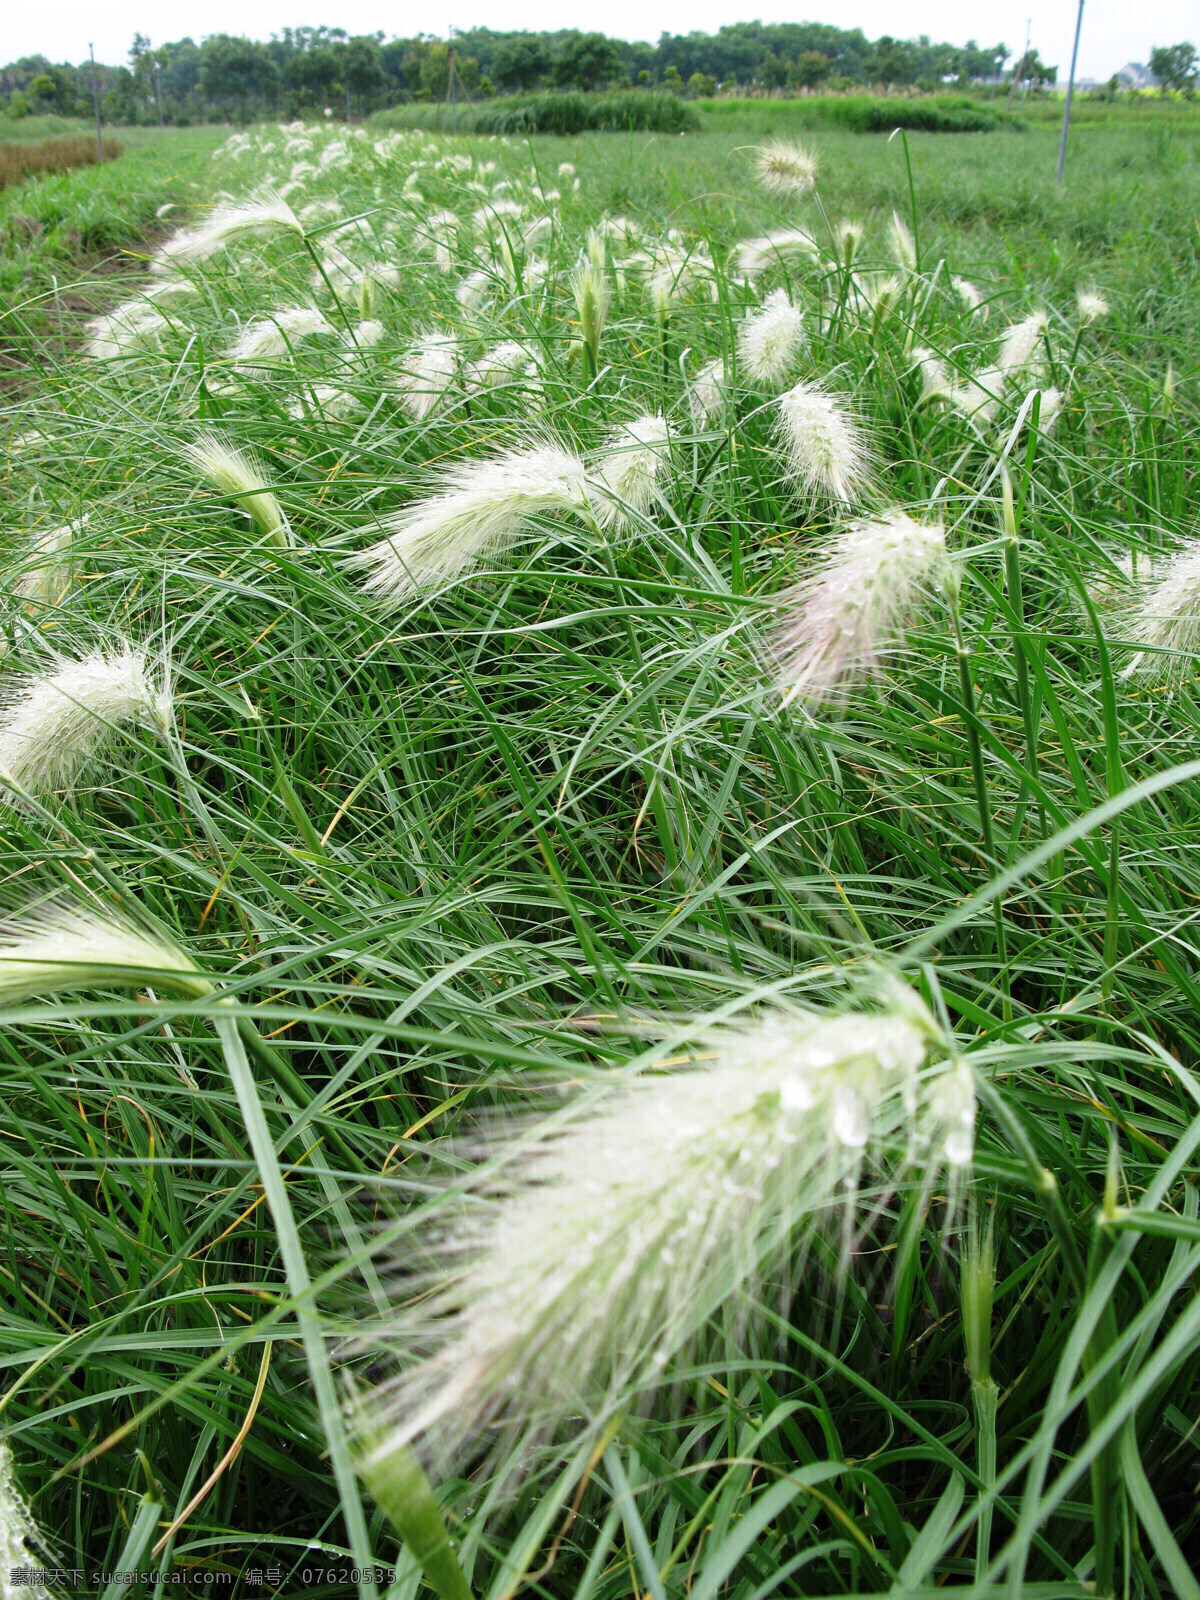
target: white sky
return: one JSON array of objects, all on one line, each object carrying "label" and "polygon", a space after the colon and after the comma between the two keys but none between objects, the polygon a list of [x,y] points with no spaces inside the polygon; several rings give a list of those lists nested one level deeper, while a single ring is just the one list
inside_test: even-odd
[{"label": "white sky", "polygon": [[[122,0],[53,0],[48,11],[5,0],[0,28],[0,63],[38,52],[54,61],[86,59],[89,40],[95,42],[97,59],[113,64],[124,61],[135,30],[147,34],[155,42],[227,31],[265,39],[286,25],[328,23],[358,34],[384,29],[389,36],[447,32],[445,26],[550,29],[568,25],[630,39],[656,40],[661,32],[715,31],[721,24],[741,20],[814,20],[863,29],[869,39],[887,33],[906,38],[923,34],[960,45],[973,36],[982,46],[1001,40],[1016,54],[1023,48],[1027,17],[1034,15],[1032,44],[1066,79],[1076,12],[1075,0],[1050,0],[1035,9],[1031,0],[997,0],[978,8],[958,0],[806,0],[794,9],[773,9],[767,0],[578,0],[566,9],[552,0],[447,0],[448,15],[441,17],[428,8],[389,5],[380,0],[342,0],[313,9],[313,0]],[[1146,62],[1151,48],[1189,38],[1200,44],[1200,6],[1193,0],[1087,0],[1078,64],[1080,76],[1104,78],[1130,60]]]}]

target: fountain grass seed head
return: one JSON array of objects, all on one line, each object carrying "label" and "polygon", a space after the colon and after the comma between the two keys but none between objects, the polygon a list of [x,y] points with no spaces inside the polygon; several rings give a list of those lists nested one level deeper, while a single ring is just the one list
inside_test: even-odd
[{"label": "fountain grass seed head", "polygon": [[423,421],[430,416],[444,397],[453,382],[457,369],[459,354],[458,342],[454,336],[434,329],[421,335],[403,358],[404,371],[396,380],[402,403],[416,421]]},{"label": "fountain grass seed head", "polygon": [[801,309],[793,305],[784,289],[780,288],[770,293],[761,309],[744,321],[739,332],[738,347],[740,361],[750,377],[763,382],[779,382],[787,375],[804,340],[804,315]]},{"label": "fountain grass seed head", "polygon": [[1086,326],[1094,323],[1109,315],[1111,309],[1109,303],[1095,290],[1080,287],[1077,291],[1076,296],[1077,310],[1080,324]]},{"label": "fountain grass seed head", "polygon": [[304,226],[285,199],[272,190],[264,190],[258,197],[220,206],[198,227],[178,233],[158,248],[152,265],[161,270],[183,262],[203,260],[223,247],[246,237],[281,231],[304,237]]},{"label": "fountain grass seed head", "polygon": [[795,141],[780,138],[757,148],[756,163],[759,184],[769,192],[786,196],[797,196],[810,192],[815,186],[818,169],[817,159],[813,153]]},{"label": "fountain grass seed head", "polygon": [[[400,1356],[402,1370],[363,1407],[376,1459],[415,1444],[441,1470],[488,1453],[506,1459],[514,1486],[540,1444],[570,1429],[592,1434],[619,1408],[665,1382],[670,1364],[696,1340],[713,1314],[736,1298],[749,1307],[763,1282],[793,1280],[806,1237],[845,1212],[866,1178],[889,1190],[912,1167],[928,1181],[947,1164],[971,1159],[961,1087],[947,1128],[934,1096],[958,1064],[936,1059],[945,1050],[936,1026],[915,995],[896,986],[880,1013],[857,1015],[776,1010],[754,1023],[710,1033],[687,1069],[627,1072],[556,1113],[497,1137],[453,1214],[429,1238],[429,1267],[407,1279],[408,1301],[377,1337]],[[429,1213],[445,1220],[449,1205]]]},{"label": "fountain grass seed head", "polygon": [[191,443],[183,447],[183,455],[219,493],[235,500],[250,518],[255,527],[277,548],[286,548],[294,543],[290,525],[275,495],[265,486],[270,476],[265,466],[253,452],[235,445],[220,434],[201,434]]},{"label": "fountain grass seed head", "polygon": [[598,368],[600,342],[610,306],[611,292],[607,273],[603,265],[598,265],[592,255],[586,253],[580,259],[571,278],[571,287],[583,342],[590,352],[594,364]]},{"label": "fountain grass seed head", "polygon": [[172,698],[165,681],[158,681],[144,653],[126,643],[117,650],[95,651],[80,657],[58,656],[45,672],[24,675],[7,684],[0,710],[0,773],[28,795],[35,798],[70,790],[122,728],[137,724],[169,737],[173,726]]},{"label": "fountain grass seed head", "polygon": [[846,266],[852,265],[863,245],[866,231],[862,223],[853,219],[847,219],[838,223],[834,230],[834,236],[840,261]]},{"label": "fountain grass seed head", "polygon": [[817,243],[810,233],[801,228],[777,230],[758,237],[743,241],[736,247],[734,259],[736,271],[747,276],[755,276],[777,266],[786,264],[797,259],[815,259],[819,253]]},{"label": "fountain grass seed head", "polygon": [[1162,562],[1154,562],[1152,579],[1135,591],[1126,611],[1126,631],[1131,640],[1144,647],[1126,671],[1151,672],[1167,678],[1189,671],[1200,650],[1200,539],[1193,539]]},{"label": "fountain grass seed head", "polygon": [[663,416],[647,414],[619,426],[591,474],[591,497],[597,520],[602,526],[616,527],[628,522],[632,513],[634,517],[645,517],[658,495],[658,480],[669,458],[671,431]]},{"label": "fountain grass seed head", "polygon": [[778,399],[778,432],[787,455],[789,467],[801,490],[811,498],[826,497],[847,503],[868,486],[871,478],[871,454],[860,424],[835,397],[815,384],[802,380]]},{"label": "fountain grass seed head", "polygon": [[489,553],[501,552],[529,535],[533,518],[567,514],[587,518],[591,513],[583,461],[554,442],[541,441],[511,449],[492,457],[457,464],[444,474],[440,491],[386,520],[387,537],[351,558],[350,567],[366,574],[366,590],[388,603],[399,603],[421,589],[456,578]]},{"label": "fountain grass seed head", "polygon": [[786,703],[798,698],[814,705],[844,700],[857,683],[879,674],[883,657],[896,648],[897,637],[931,587],[947,577],[950,567],[942,525],[920,524],[896,509],[877,519],[851,522],[817,567],[779,599],[780,622],[775,643],[779,687]]},{"label": "fountain grass seed head", "polygon": [[972,377],[953,384],[951,398],[953,406],[965,416],[982,426],[989,424],[995,416],[1001,400],[1003,388],[1008,374],[998,367],[993,366],[982,370]]},{"label": "fountain grass seed head", "polygon": [[950,403],[954,395],[954,382],[945,362],[930,349],[918,345],[910,352],[909,365],[919,373],[922,381],[921,405],[943,402]]},{"label": "fountain grass seed head", "polygon": [[1021,372],[1032,373],[1041,362],[1045,338],[1048,331],[1049,321],[1045,311],[1038,311],[1019,322],[1009,326],[1003,334],[997,364],[1000,371],[1006,374]]},{"label": "fountain grass seed head", "polygon": [[474,392],[520,382],[536,380],[539,371],[536,356],[529,346],[514,340],[507,340],[495,346],[467,367],[464,376],[467,387]]},{"label": "fountain grass seed head", "polygon": [[214,985],[184,950],[162,935],[148,933],[107,905],[85,905],[60,898],[27,907],[12,917],[0,917],[0,1005],[18,1005],[59,992],[89,988],[141,988],[148,982],[175,990],[193,998],[212,993]]},{"label": "fountain grass seed head", "polygon": [[0,1600],[53,1600],[40,1575],[47,1565],[46,1543],[17,1485],[13,1458],[8,1443],[0,1439]]},{"label": "fountain grass seed head", "polygon": [[915,239],[911,230],[897,212],[893,211],[888,230],[888,241],[893,261],[907,272],[914,274],[917,270],[917,252]]},{"label": "fountain grass seed head", "polygon": [[332,327],[320,311],[312,307],[290,307],[277,310],[246,324],[229,354],[238,370],[246,370],[290,355],[295,344],[305,338],[333,332]]},{"label": "fountain grass seed head", "polygon": [[98,360],[114,360],[134,353],[154,340],[171,326],[168,320],[153,304],[145,304],[137,300],[127,302],[113,311],[90,319],[85,326],[87,338],[84,348],[89,357]]},{"label": "fountain grass seed head", "polygon": [[86,513],[59,527],[35,533],[30,542],[29,549],[14,587],[16,593],[26,600],[52,604],[62,599],[69,584],[73,541],[88,525],[89,517]]},{"label": "fountain grass seed head", "polygon": [[698,371],[688,387],[688,407],[697,428],[708,429],[724,410],[728,399],[729,376],[722,358],[718,358],[709,362]]}]

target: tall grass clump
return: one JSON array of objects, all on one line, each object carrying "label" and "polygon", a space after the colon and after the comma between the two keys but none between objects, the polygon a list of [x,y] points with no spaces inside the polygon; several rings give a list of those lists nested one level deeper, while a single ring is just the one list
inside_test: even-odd
[{"label": "tall grass clump", "polygon": [[[237,1593],[617,1597],[902,1595],[1196,1597],[1197,1512],[1188,1469],[1197,1408],[1198,800],[1194,175],[1185,148],[1125,130],[1126,166],[1099,125],[1058,193],[1051,132],[875,137],[789,123],[764,101],[760,124],[666,140],[657,131],[455,135],[403,125],[285,124],[197,138],[194,161],[120,267],[70,282],[47,245],[38,292],[7,303],[0,711],[2,1243],[0,1254],[0,1535],[16,1566],[135,1573]],[[113,164],[27,189],[129,244],[148,200],[117,202]]]}]

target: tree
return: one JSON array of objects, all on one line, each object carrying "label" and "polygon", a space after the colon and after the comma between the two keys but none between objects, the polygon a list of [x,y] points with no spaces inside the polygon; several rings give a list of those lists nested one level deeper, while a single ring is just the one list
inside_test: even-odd
[{"label": "tree", "polygon": [[1028,83],[1036,87],[1055,83],[1057,75],[1057,67],[1048,67],[1041,61],[1037,49],[1031,49],[1020,58],[1013,69],[1014,81]]},{"label": "tree", "polygon": [[789,72],[789,63],[776,56],[772,51],[768,50],[760,63],[757,75],[757,80],[761,86],[769,90],[781,89],[786,85]]},{"label": "tree", "polygon": [[813,88],[828,77],[833,67],[832,61],[825,55],[817,51],[800,52],[789,74],[789,82],[800,88]]},{"label": "tree", "polygon": [[614,42],[601,33],[593,32],[584,34],[573,33],[564,40],[553,63],[553,75],[555,84],[560,87],[571,87],[586,91],[598,89],[621,74],[620,52]]},{"label": "tree", "polygon": [[1164,90],[1188,91],[1195,88],[1197,81],[1197,50],[1191,43],[1186,42],[1167,47],[1155,47],[1150,54],[1150,70]]},{"label": "tree", "polygon": [[288,63],[285,74],[289,85],[309,96],[324,107],[334,86],[341,82],[344,51],[331,46],[320,45],[297,52]]},{"label": "tree", "polygon": [[911,83],[916,75],[915,53],[912,44],[884,35],[876,42],[871,56],[869,70],[874,81],[888,85],[903,85]]},{"label": "tree", "polygon": [[543,37],[533,34],[517,34],[511,36],[498,46],[489,77],[501,88],[512,92],[535,88],[541,80],[549,74],[551,69],[551,55]]},{"label": "tree", "polygon": [[343,83],[348,93],[356,97],[361,111],[377,95],[384,82],[384,74],[380,54],[380,40],[378,36],[357,36],[349,40],[342,52],[341,71]]},{"label": "tree", "polygon": [[691,75],[687,83],[687,92],[691,98],[711,98],[716,94],[717,86],[716,79],[710,75],[697,72]]},{"label": "tree", "polygon": [[1005,45],[999,44],[991,49],[979,48],[974,40],[969,40],[966,46],[959,54],[958,70],[961,77],[969,81],[999,78],[1010,52]]},{"label": "tree", "polygon": [[201,47],[199,88],[203,97],[213,109],[236,109],[239,120],[248,122],[251,107],[257,102],[273,107],[278,94],[278,73],[265,46],[245,38],[220,34],[207,37]]}]

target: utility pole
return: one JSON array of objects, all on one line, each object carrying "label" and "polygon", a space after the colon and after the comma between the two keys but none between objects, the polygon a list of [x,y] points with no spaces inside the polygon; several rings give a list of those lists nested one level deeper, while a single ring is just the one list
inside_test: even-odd
[{"label": "utility pole", "polygon": [[97,152],[98,163],[103,164],[103,150],[100,105],[96,75],[96,68],[93,43],[89,43],[89,52],[91,64],[91,84],[96,124]]},{"label": "utility pole", "polygon": [[1077,20],[1065,106],[1060,147],[1057,166],[1057,182],[1061,186],[1064,180],[1064,172],[1076,71],[1078,49],[1080,38],[1084,5],[1084,0],[1079,0]]},{"label": "utility pole", "polygon": [[453,44],[454,32],[454,27],[452,23],[448,27],[449,53],[449,67],[448,94],[451,110],[451,132],[456,133],[457,106],[455,52]]},{"label": "utility pole", "polygon": [[1025,67],[1028,62],[1031,33],[1031,19],[1027,19],[1027,27],[1024,51],[1019,62],[1014,64],[1009,96],[1009,104],[1011,104],[1015,96],[1019,67]]}]

